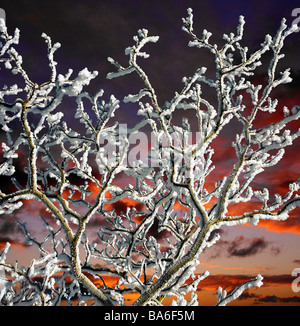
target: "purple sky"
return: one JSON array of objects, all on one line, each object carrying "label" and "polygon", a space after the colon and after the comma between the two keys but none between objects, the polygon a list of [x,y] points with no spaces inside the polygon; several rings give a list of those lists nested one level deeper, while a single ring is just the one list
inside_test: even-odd
[{"label": "purple sky", "polygon": [[[198,0],[194,1],[166,0],[162,1],[136,0],[87,0],[83,1],[65,0],[56,1],[42,0],[12,1],[2,0],[1,5],[6,11],[8,26],[12,29],[18,27],[21,31],[22,49],[32,75],[42,78],[45,71],[40,69],[41,64],[45,63],[45,56],[41,55],[45,49],[45,45],[40,36],[43,32],[47,33],[54,42],[60,42],[63,46],[57,53],[57,58],[62,72],[71,66],[75,71],[86,67],[100,71],[99,83],[114,89],[122,87],[118,81],[106,81],[104,77],[112,68],[105,58],[109,56],[122,60],[126,60],[123,49],[132,43],[132,38],[139,28],[147,28],[150,34],[160,36],[160,41],[151,47],[150,51],[153,55],[147,64],[156,71],[151,74],[152,81],[164,95],[161,95],[162,100],[168,99],[181,84],[182,77],[192,72],[201,65],[206,65],[206,55],[195,49],[191,49],[186,46],[189,39],[185,32],[181,32],[181,18],[186,16],[186,8],[193,7],[196,28],[201,33],[204,28],[213,33],[213,37],[218,43],[224,32],[235,31],[239,15],[244,15],[246,20],[245,35],[245,42],[255,49],[263,40],[266,33],[274,33],[277,29],[283,16],[292,23],[291,11],[299,5],[299,1],[255,1],[220,0],[206,1]],[[298,40],[299,34],[290,37],[289,46],[293,48],[293,52],[300,47]],[[299,63],[294,60],[296,70],[300,70]]]}]

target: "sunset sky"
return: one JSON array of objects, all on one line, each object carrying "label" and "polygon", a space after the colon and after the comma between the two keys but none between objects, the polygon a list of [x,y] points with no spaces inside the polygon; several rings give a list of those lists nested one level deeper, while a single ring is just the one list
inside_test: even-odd
[{"label": "sunset sky", "polygon": [[[102,87],[107,94],[113,94],[121,100],[125,95],[132,94],[142,86],[137,78],[127,79],[125,84],[123,79],[106,80],[106,75],[114,69],[107,60],[108,56],[125,63],[124,49],[133,43],[132,38],[140,28],[148,29],[150,35],[160,35],[159,42],[149,47],[150,58],[143,62],[161,103],[171,99],[175,91],[182,90],[182,76],[190,76],[198,67],[205,66],[213,72],[213,60],[206,51],[187,47],[189,37],[180,29],[188,7],[193,8],[194,20],[194,29],[201,35],[204,28],[213,33],[212,39],[217,43],[221,42],[223,33],[235,32],[239,15],[244,15],[246,23],[243,44],[247,44],[250,52],[254,52],[264,40],[266,34],[275,34],[284,16],[289,26],[295,18],[291,16],[293,9],[300,6],[299,0],[280,1],[276,0],[190,0],[62,0],[58,1],[14,0],[2,0],[0,6],[5,10],[8,29],[11,34],[17,26],[21,32],[19,51],[23,57],[25,67],[33,80],[43,82],[49,75],[45,43],[41,36],[43,32],[50,36],[53,42],[60,42],[63,46],[55,53],[59,72],[65,73],[71,67],[76,73],[86,67],[90,70],[99,70],[99,75],[92,83],[89,89],[92,94]],[[261,221],[255,228],[249,225],[236,227],[224,227],[221,231],[221,239],[213,247],[206,249],[199,259],[201,263],[197,269],[200,274],[207,269],[211,276],[200,283],[199,296],[199,305],[212,305],[216,303],[215,297],[218,285],[228,290],[260,273],[264,278],[264,286],[259,289],[253,287],[232,305],[300,305],[300,293],[293,292],[291,286],[294,277],[290,276],[294,268],[300,268],[300,209],[293,212],[288,220],[281,222]],[[43,212],[33,201],[11,216],[0,216],[0,250],[8,240],[12,243],[11,262],[18,258],[20,263],[29,264],[34,250],[24,244],[24,237],[13,220],[17,218],[28,223],[38,233],[38,225],[34,216]],[[295,105],[300,105],[300,32],[290,36],[286,43],[284,52],[286,56],[279,67],[291,67],[293,82],[278,89],[275,94],[279,101],[279,112],[264,118],[267,123],[282,117],[282,106],[291,108]],[[286,149],[285,157],[277,165],[255,179],[255,185],[262,188],[267,187],[271,193],[284,194],[288,189],[288,184],[299,179],[300,169],[300,140],[291,147]],[[228,148],[234,135],[227,131],[214,144],[216,153],[214,159],[221,164],[212,175],[218,178],[232,165]],[[118,119],[122,124],[136,118],[136,107],[124,104],[124,109],[118,112]],[[259,80],[263,80],[265,76],[262,68],[261,75],[255,77]],[[5,83],[0,70],[0,84]],[[299,120],[291,127],[299,128]]]}]

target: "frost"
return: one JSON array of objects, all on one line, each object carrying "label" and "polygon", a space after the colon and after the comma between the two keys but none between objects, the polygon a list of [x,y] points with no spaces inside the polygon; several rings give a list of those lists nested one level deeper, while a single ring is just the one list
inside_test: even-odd
[{"label": "frost", "polygon": [[263,284],[262,280],[263,278],[259,273],[256,278],[246,282],[239,286],[235,288],[232,292],[227,295],[227,292],[220,287],[218,288],[217,301],[217,306],[224,306],[228,304],[230,302],[238,298],[245,290],[250,288],[253,287],[261,287]]},{"label": "frost", "polygon": [[149,95],[149,91],[144,89],[140,91],[139,94],[133,95],[131,95],[131,94],[125,97],[124,100],[125,103],[130,102],[137,102],[143,97],[147,95]]},{"label": "frost", "polygon": [[90,81],[95,78],[98,74],[98,72],[96,71],[91,72],[86,68],[83,69],[83,70],[79,72],[78,76],[74,79],[71,85],[63,89],[63,92],[69,95],[70,96],[75,96],[79,95],[82,91],[82,90],[85,85],[89,85]]},{"label": "frost", "polygon": [[20,200],[19,202],[13,203],[6,203],[6,205],[5,206],[1,205],[0,206],[0,214],[10,214],[14,212],[14,211],[19,209],[23,204]]},{"label": "frost", "polygon": [[47,121],[51,124],[57,124],[59,123],[61,119],[64,115],[62,112],[58,112],[58,113],[51,115],[49,114],[47,118]]}]

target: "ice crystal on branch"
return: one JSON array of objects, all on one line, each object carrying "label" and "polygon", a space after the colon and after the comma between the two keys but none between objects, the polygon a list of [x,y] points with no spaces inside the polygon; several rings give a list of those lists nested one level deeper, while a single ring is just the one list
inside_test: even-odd
[{"label": "ice crystal on branch", "polygon": [[[2,149],[0,172],[2,176],[11,178],[12,188],[1,188],[0,212],[3,219],[15,211],[26,210],[27,201],[38,201],[46,210],[46,215],[40,217],[44,230],[37,239],[31,234],[30,225],[18,222],[26,237],[27,245],[37,246],[40,254],[28,267],[8,263],[9,243],[0,254],[0,269],[5,272],[6,280],[0,292],[1,305],[60,305],[63,299],[70,304],[125,305],[129,294],[136,298],[132,305],[163,305],[169,297],[172,305],[197,305],[197,293],[203,279],[209,276],[209,271],[196,272],[201,252],[216,243],[220,237],[217,231],[221,226],[249,223],[256,225],[261,219],[285,220],[300,203],[299,181],[292,183],[287,194],[271,196],[268,189],[256,189],[252,180],[266,169],[275,165],[282,159],[286,147],[292,145],[300,132],[287,129],[288,124],[300,118],[300,107],[283,108],[282,120],[258,128],[255,122],[259,114],[271,114],[278,109],[278,101],[271,98],[271,92],[280,85],[291,82],[290,71],[276,72],[285,38],[296,29],[288,28],[284,19],[275,37],[267,35],[258,50],[252,53],[242,44],[245,21],[241,15],[236,33],[223,34],[224,45],[210,44],[211,33],[205,30],[199,38],[194,30],[192,9],[188,9],[188,17],[183,19],[183,30],[192,38],[188,46],[209,49],[215,60],[216,72],[215,78],[208,78],[206,67],[199,67],[192,76],[184,77],[182,89],[163,105],[159,103],[155,89],[139,62],[140,57],[150,58],[143,48],[146,44],[159,42],[158,36],[150,36],[148,30],[141,28],[133,39],[135,44],[126,48],[125,55],[129,57],[127,65],[123,66],[112,58],[107,58],[116,70],[108,74],[108,80],[135,73],[141,78],[142,88],[137,94],[128,94],[122,101],[136,103],[137,114],[144,118],[130,129],[118,123],[116,110],[122,110],[122,103],[112,95],[105,102],[102,89],[93,96],[84,90],[98,74],[85,68],[74,77],[72,68],[65,74],[59,74],[54,56],[61,44],[52,42],[49,36],[42,34],[48,49],[50,73],[49,80],[41,84],[34,83],[23,67],[23,59],[13,46],[19,42],[19,30],[10,36],[2,20],[0,59],[4,69],[20,75],[18,83],[0,90],[0,123],[5,134]],[[231,143],[236,155],[232,169],[209,188],[208,181],[216,167],[214,141],[233,120],[239,126]],[[228,294],[219,287],[216,305],[224,305],[236,298],[247,288],[262,285],[262,275],[242,284]],[[251,80],[267,50],[273,55],[267,70],[268,82],[264,85],[256,85]],[[151,148],[144,144],[150,152],[144,160],[135,156],[132,140],[145,139],[144,126],[151,129]],[[236,216],[230,209],[231,204],[250,203],[254,200],[260,203],[257,208]],[[21,151],[27,154],[22,173],[15,173]],[[174,116],[188,111],[192,112],[196,118],[192,121],[184,116],[180,124]],[[69,106],[61,112],[61,103],[68,97],[75,99],[75,108]],[[206,87],[212,88],[217,98],[216,106],[204,93]],[[99,228],[96,239],[93,238],[95,225]],[[250,106],[244,99],[247,95],[251,100]],[[193,129],[198,137],[190,137]]]}]

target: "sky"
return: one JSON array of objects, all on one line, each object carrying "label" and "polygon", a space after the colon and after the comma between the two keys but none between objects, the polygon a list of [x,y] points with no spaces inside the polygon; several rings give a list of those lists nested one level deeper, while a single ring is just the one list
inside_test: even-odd
[{"label": "sky", "polygon": [[[17,26],[21,32],[19,51],[23,57],[25,67],[34,81],[41,82],[48,78],[46,47],[41,35],[44,32],[51,37],[53,42],[60,42],[62,46],[55,54],[59,72],[66,73],[69,67],[77,72],[86,67],[90,70],[98,70],[99,75],[89,88],[93,93],[102,87],[108,95],[112,93],[119,99],[141,87],[140,82],[134,78],[125,83],[123,79],[106,80],[106,74],[114,69],[107,60],[108,56],[125,63],[124,49],[132,43],[132,38],[140,28],[148,29],[150,35],[160,35],[159,42],[149,47],[150,57],[144,67],[156,90],[161,103],[172,98],[175,91],[181,89],[183,76],[190,76],[198,67],[207,66],[210,72],[213,68],[213,62],[207,52],[187,47],[189,38],[181,29],[182,17],[186,17],[186,8],[193,7],[194,19],[194,28],[201,33],[204,28],[213,33],[212,39],[217,43],[221,41],[223,33],[235,31],[238,21],[239,15],[243,15],[246,21],[244,42],[255,51],[264,40],[266,34],[274,35],[280,24],[281,18],[286,17],[288,25],[293,22],[292,11],[300,6],[299,1],[217,0],[207,1],[199,0],[195,1],[173,0],[156,1],[142,0],[84,0],[36,1],[2,0],[0,6],[5,10],[7,25],[11,33]],[[199,273],[206,269],[210,271],[211,276],[202,282],[199,291],[199,304],[204,305],[214,304],[216,291],[219,285],[228,290],[260,273],[264,278],[264,286],[259,289],[251,289],[232,305],[300,305],[300,292],[293,292],[291,285],[294,279],[291,274],[295,268],[300,268],[300,210],[294,212],[286,222],[260,222],[255,228],[250,225],[231,228],[222,228],[221,239],[215,246],[204,251],[200,258]],[[279,165],[269,170],[255,181],[258,185],[266,186],[274,192],[283,193],[287,188],[288,183],[299,178],[300,166],[299,141],[286,151],[286,155]],[[300,32],[293,35],[287,40],[284,52],[286,56],[281,67],[291,67],[293,82],[279,89],[276,94],[279,101],[279,107],[285,105],[291,108],[300,102]],[[32,215],[37,208],[29,203],[27,213],[19,211],[13,216],[6,217],[0,216],[0,248],[8,240],[12,242],[14,252],[11,257],[24,262],[29,262],[32,252],[22,241],[22,235],[13,221],[17,217],[34,225]],[[231,135],[224,133],[216,144],[216,160],[222,162]],[[124,110],[118,114],[119,121],[124,123],[135,117],[136,108],[126,105]],[[265,78],[262,70],[258,78]],[[0,70],[0,83],[4,78]],[[292,127],[299,128],[299,123]],[[215,172],[222,173],[222,169]]]}]

